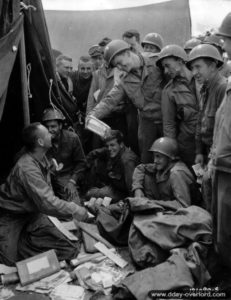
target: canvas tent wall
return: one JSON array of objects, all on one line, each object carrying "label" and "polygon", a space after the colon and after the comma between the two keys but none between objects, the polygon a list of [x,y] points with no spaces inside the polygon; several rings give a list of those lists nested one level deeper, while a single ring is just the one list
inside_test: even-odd
[{"label": "canvas tent wall", "polygon": [[[57,85],[53,63],[51,48],[44,15],[42,5],[40,0],[23,0],[24,5],[18,0],[0,0],[0,64],[1,68],[0,79],[0,136],[1,140],[0,153],[0,181],[4,178],[13,164],[15,153],[21,148],[21,131],[24,125],[30,121],[40,121],[42,112],[50,104],[50,100],[68,116],[62,102]],[[53,84],[49,98],[50,79]],[[28,101],[28,91],[29,87],[31,96]],[[25,49],[21,46],[25,43]],[[26,74],[26,70],[32,70]]]},{"label": "canvas tent wall", "polygon": [[59,50],[65,54],[70,55],[74,61],[74,67],[76,68],[78,59],[81,55],[85,55],[91,45],[96,44],[105,36],[112,38],[121,38],[122,33],[129,29],[136,29],[141,33],[141,37],[150,32],[157,32],[163,35],[166,44],[175,43],[181,45],[191,36],[191,25],[189,5],[189,0],[164,0],[159,3],[134,7],[116,9],[84,11],[64,11],[46,10],[45,12],[48,28],[50,35],[52,47]]}]

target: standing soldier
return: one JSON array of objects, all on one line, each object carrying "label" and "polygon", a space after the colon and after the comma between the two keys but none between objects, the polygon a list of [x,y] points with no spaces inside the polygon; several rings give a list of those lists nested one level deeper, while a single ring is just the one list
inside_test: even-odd
[{"label": "standing soldier", "polygon": [[141,161],[144,163],[150,162],[152,159],[150,152],[148,151],[154,141],[162,135],[161,101],[161,94],[163,78],[161,72],[147,59],[145,59],[138,53],[133,52],[130,48],[127,43],[121,40],[114,40],[107,45],[104,52],[105,59],[109,65],[115,66],[121,70],[127,73],[112,89],[93,110],[91,114],[100,119],[105,117],[115,110],[116,106],[127,96],[130,102],[134,106],[139,110],[139,120],[138,137],[141,155]]},{"label": "standing soldier", "polygon": [[197,45],[190,53],[189,56],[189,60],[187,64],[191,70],[195,80],[202,84],[201,93],[200,110],[198,118],[197,128],[196,135],[196,156],[195,163],[199,163],[203,166],[207,161],[209,152],[212,145],[213,137],[213,132],[215,120],[215,116],[216,112],[222,101],[225,94],[226,86],[226,80],[219,72],[219,68],[223,65],[223,61],[221,56],[217,49],[213,46],[208,44]]},{"label": "standing soldier", "polygon": [[201,44],[201,40],[200,40],[196,38],[191,38],[191,39],[185,42],[184,49],[187,54],[189,54],[192,49],[200,44]]},{"label": "standing soldier", "polygon": [[191,74],[185,64],[187,60],[187,56],[184,50],[180,46],[174,45],[165,46],[160,53],[156,65],[163,69],[165,74],[171,78],[171,79],[165,87],[162,94],[162,103],[163,125],[164,136],[177,139],[179,146],[179,150],[181,158],[190,168],[194,162],[195,156],[195,136],[198,113],[198,107],[195,93],[195,89],[191,81]]},{"label": "standing soldier", "polygon": [[163,39],[161,35],[157,33],[148,33],[144,38],[141,44],[144,50],[144,52],[159,53],[163,47]]},{"label": "standing soldier", "polygon": [[[226,92],[226,95],[216,115],[216,121],[214,134],[212,158],[214,169],[215,167],[215,174],[213,180],[213,197],[212,210],[214,222],[214,238],[217,248],[219,254],[224,266],[231,268],[231,258],[230,254],[231,250],[231,210],[230,193],[231,171],[231,130],[230,132],[231,124],[231,81],[229,76]],[[222,36],[224,43],[223,47],[228,55],[229,59],[231,59],[231,12],[224,19],[218,31],[217,35]]]}]

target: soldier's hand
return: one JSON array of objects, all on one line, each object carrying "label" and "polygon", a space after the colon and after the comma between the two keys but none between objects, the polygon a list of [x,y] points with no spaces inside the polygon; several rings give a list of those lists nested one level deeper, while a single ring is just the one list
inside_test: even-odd
[{"label": "soldier's hand", "polygon": [[200,167],[204,167],[204,156],[201,154],[197,154],[195,160],[195,164],[199,164],[198,163],[202,166]]},{"label": "soldier's hand", "polygon": [[135,189],[134,196],[137,197],[145,197],[145,196],[142,190],[141,189],[137,189],[136,191]]},{"label": "soldier's hand", "polygon": [[83,221],[83,222],[87,220],[88,218],[88,213],[87,209],[76,204],[78,207],[78,208],[77,212],[73,214],[73,218],[77,220],[78,221]]},{"label": "soldier's hand", "polygon": [[77,189],[75,183],[71,181],[69,181],[64,188],[64,190],[67,194],[69,199],[71,200],[69,201],[73,201],[79,203],[79,197]]}]

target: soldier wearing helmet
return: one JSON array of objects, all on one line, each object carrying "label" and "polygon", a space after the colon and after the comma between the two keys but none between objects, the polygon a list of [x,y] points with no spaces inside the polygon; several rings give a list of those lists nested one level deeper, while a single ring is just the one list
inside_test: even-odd
[{"label": "soldier wearing helmet", "polygon": [[148,33],[144,38],[141,44],[144,50],[144,52],[159,53],[163,47],[163,39],[161,35],[157,33]]},{"label": "soldier wearing helmet", "polygon": [[[213,194],[212,195],[212,209],[214,224],[214,240],[223,266],[228,267],[230,273],[231,263],[231,258],[230,254],[231,250],[231,241],[230,237],[231,219],[230,217],[231,213],[230,190],[231,174],[231,130],[230,132],[231,124],[231,81],[229,76],[225,96],[216,114],[213,143],[211,154],[211,163],[213,172],[212,173]],[[231,60],[231,11],[223,20],[216,34],[224,39],[223,49]]]},{"label": "soldier wearing helmet", "polygon": [[68,201],[74,201],[80,204],[77,187],[83,179],[85,169],[86,165],[86,161],[82,146],[78,136],[73,132],[63,129],[63,125],[64,117],[61,111],[53,108],[49,108],[44,111],[42,118],[42,122],[48,130],[52,137],[52,146],[47,153],[47,156],[51,162],[53,158],[57,164],[52,179],[52,184],[55,192],[57,196]]},{"label": "soldier wearing helmet", "polygon": [[215,120],[215,114],[221,103],[225,94],[226,86],[226,79],[220,74],[219,70],[223,63],[222,57],[217,49],[213,46],[209,44],[202,44],[195,47],[190,53],[187,65],[191,70],[196,81],[202,84],[200,95],[200,109],[198,119],[196,134],[196,154],[195,163],[200,163],[203,167],[208,161],[208,156],[213,140],[213,132]]},{"label": "soldier wearing helmet", "polygon": [[190,40],[186,41],[185,46],[184,44],[184,49],[187,54],[189,54],[192,49],[201,43],[201,40],[200,40],[196,38],[191,38]]},{"label": "soldier wearing helmet", "polygon": [[194,177],[191,172],[183,162],[179,158],[179,151],[176,139],[166,137],[162,137],[155,141],[150,149],[154,156],[154,163],[146,164],[142,164],[136,167],[133,176],[133,183],[132,187],[135,197],[146,197],[154,200],[175,201],[178,208],[179,207],[186,207],[191,205],[191,197],[190,193],[191,187],[195,182]]},{"label": "soldier wearing helmet", "polygon": [[165,74],[171,78],[171,79],[165,87],[162,93],[162,99],[161,106],[162,104],[163,126],[164,136],[176,139],[178,141],[180,156],[185,163],[190,167],[194,163],[195,155],[195,135],[198,112],[198,108],[195,89],[191,80],[192,76],[186,66],[187,55],[182,47],[175,45],[168,45],[162,49],[156,62],[157,66],[163,70]]},{"label": "soldier wearing helmet", "polygon": [[151,161],[151,156],[148,151],[154,140],[162,136],[161,99],[161,93],[164,82],[161,71],[146,58],[144,58],[141,54],[131,51],[127,43],[121,40],[114,40],[106,46],[104,54],[105,59],[108,65],[115,66],[126,73],[126,74],[101,101],[93,110],[91,113],[96,117],[101,119],[109,115],[122,100],[126,96],[129,100],[127,107],[132,106],[139,110],[139,120],[138,137],[141,156],[141,161],[145,163]]}]

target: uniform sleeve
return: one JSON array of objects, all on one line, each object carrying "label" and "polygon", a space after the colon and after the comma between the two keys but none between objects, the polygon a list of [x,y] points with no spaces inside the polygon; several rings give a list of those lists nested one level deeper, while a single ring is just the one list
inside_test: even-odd
[{"label": "uniform sleeve", "polygon": [[49,215],[57,217],[69,217],[75,214],[78,214],[78,210],[79,206],[72,202],[67,202],[55,196],[53,191],[50,185],[46,181],[42,173],[39,168],[33,165],[29,167],[21,173],[21,181],[24,189],[27,194],[29,199],[31,199],[36,207],[37,207],[39,212]]},{"label": "uniform sleeve", "polygon": [[98,76],[94,73],[93,74],[92,80],[88,96],[87,103],[86,115],[87,115],[92,111],[95,106],[96,106],[97,102],[94,96],[94,94],[99,88]]},{"label": "uniform sleeve", "polygon": [[130,194],[132,190],[133,176],[134,171],[137,164],[135,159],[130,158],[130,159],[127,160],[124,165],[124,172],[126,185],[129,192],[129,194]]},{"label": "uniform sleeve", "polygon": [[73,162],[74,166],[73,171],[71,177],[73,180],[77,182],[80,177],[81,179],[84,175],[84,172],[86,168],[86,160],[85,155],[83,150],[82,145],[78,137],[77,134],[73,140],[73,153],[72,151],[73,158]]},{"label": "uniform sleeve", "polygon": [[177,111],[175,101],[173,96],[171,96],[171,95],[167,89],[164,89],[162,93],[162,98],[161,105],[163,121],[163,128],[164,136],[176,139],[177,135],[177,130],[176,115]]},{"label": "uniform sleeve", "polygon": [[111,90],[107,95],[107,96],[100,101],[92,111],[91,114],[92,115],[99,119],[101,119],[108,116],[111,112],[116,111],[117,107],[123,99],[125,95],[125,92],[122,86],[122,84],[117,84],[119,85],[114,85],[114,86]]},{"label": "uniform sleeve", "polygon": [[187,207],[191,205],[190,186],[187,176],[183,171],[177,170],[179,171],[175,171],[171,172],[170,177],[172,189],[176,201],[183,207]]},{"label": "uniform sleeve", "polygon": [[145,170],[145,164],[139,164],[134,170],[132,180],[132,190],[133,192],[138,189],[144,190],[144,186]]},{"label": "uniform sleeve", "polygon": [[202,118],[202,114],[201,110],[198,114],[198,117],[196,127],[195,139],[196,149],[196,154],[201,154],[203,153],[202,149],[201,132],[201,124]]}]

